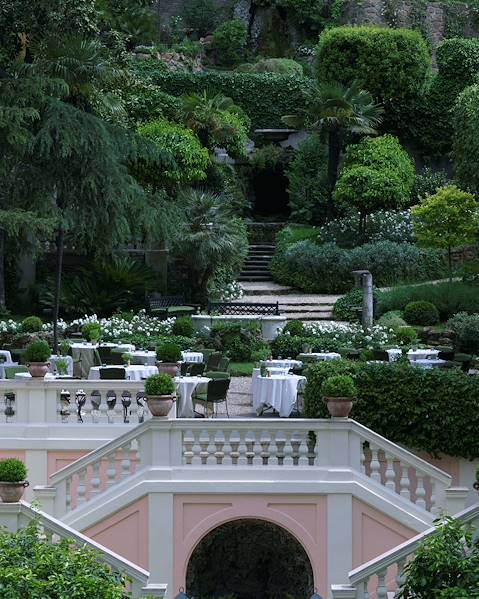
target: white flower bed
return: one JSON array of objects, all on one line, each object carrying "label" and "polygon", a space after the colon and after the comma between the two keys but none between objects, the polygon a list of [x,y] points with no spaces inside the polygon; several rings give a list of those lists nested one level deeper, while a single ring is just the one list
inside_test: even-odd
[{"label": "white flower bed", "polygon": [[395,344],[395,338],[393,330],[379,325],[375,325],[365,332],[359,323],[351,323],[347,324],[341,323],[315,323],[309,324],[305,323],[306,336],[328,337],[346,346],[349,345],[356,347],[364,347],[371,349],[379,345]]}]

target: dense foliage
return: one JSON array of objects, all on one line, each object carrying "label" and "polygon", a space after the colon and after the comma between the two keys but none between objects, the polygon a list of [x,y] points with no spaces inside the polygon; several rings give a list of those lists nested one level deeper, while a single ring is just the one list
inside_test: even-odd
[{"label": "dense foliage", "polygon": [[36,362],[43,363],[47,362],[51,354],[51,350],[48,344],[45,340],[41,339],[36,339],[27,345],[24,355],[24,359],[26,363],[34,363]]},{"label": "dense foliage", "polygon": [[375,99],[383,104],[386,111],[385,126],[390,130],[400,130],[415,102],[418,102],[429,76],[431,65],[430,53],[426,43],[418,31],[368,26],[345,26],[331,29],[322,33],[316,53],[316,66],[317,76],[320,82],[328,82],[338,80],[345,84],[358,80],[361,86],[372,94]]},{"label": "dense foliage", "polygon": [[212,41],[208,50],[214,55],[216,64],[227,67],[234,66],[243,60],[246,48],[248,31],[244,22],[238,18],[225,22],[218,27],[213,34]]},{"label": "dense foliage", "polygon": [[175,389],[175,385],[172,379],[168,374],[160,373],[148,377],[145,382],[145,394],[153,396],[170,395],[174,393]]},{"label": "dense foliage", "polygon": [[224,352],[234,361],[242,362],[251,360],[253,354],[268,347],[262,338],[261,330],[256,322],[246,324],[236,323],[215,323],[205,338],[204,342],[206,346]]},{"label": "dense foliage", "polygon": [[437,324],[439,320],[439,313],[435,305],[430,302],[422,300],[414,301],[407,304],[404,309],[404,318],[408,324],[426,326]]},{"label": "dense foliage", "polygon": [[438,369],[426,370],[412,367],[407,363],[368,364],[343,360],[311,364],[306,371],[307,381],[305,392],[305,412],[307,417],[325,417],[327,413],[321,398],[320,390],[323,383],[330,376],[344,374],[352,376],[358,389],[357,400],[353,408],[352,417],[369,428],[393,441],[414,449],[426,451],[432,454],[444,454],[474,459],[479,458],[479,447],[476,441],[476,431],[479,424],[479,380],[475,377],[470,377],[459,371]]},{"label": "dense foliage", "polygon": [[24,481],[27,476],[27,469],[25,465],[22,461],[15,458],[8,458],[0,460],[0,481],[11,482],[17,482]]},{"label": "dense foliage", "polygon": [[447,325],[455,334],[454,345],[457,350],[468,354],[479,355],[479,314],[468,314],[464,312],[459,312],[450,319],[448,320]]},{"label": "dense foliage", "polygon": [[463,184],[466,189],[470,188],[476,192],[479,192],[479,137],[477,134],[479,127],[479,85],[474,85],[461,92],[454,109],[454,128],[453,151],[455,174],[459,182]]},{"label": "dense foliage", "polygon": [[355,398],[357,391],[354,381],[351,376],[338,374],[340,375],[334,375],[325,379],[321,386],[321,395],[323,398],[334,397],[342,397]]},{"label": "dense foliage", "polygon": [[229,97],[244,110],[251,120],[251,129],[282,127],[281,116],[295,112],[300,107],[304,105],[304,94],[312,85],[312,81],[306,78],[272,73],[245,73],[209,71],[194,73],[177,71],[173,72],[166,72],[157,66],[157,61],[144,61],[134,65],[136,70],[144,76],[148,77],[165,92],[177,96],[193,93],[201,93],[205,90],[211,90]]},{"label": "dense foliage", "polygon": [[276,255],[271,265],[271,270],[276,281],[313,293],[330,293],[347,291],[351,286],[352,270],[367,269],[371,271],[377,285],[385,285],[405,281],[417,281],[438,278],[444,273],[444,265],[441,255],[435,250],[420,249],[410,243],[397,243],[385,241],[376,243],[371,243],[348,250],[331,243],[318,245],[308,240],[294,243]]},{"label": "dense foliage", "polygon": [[[359,321],[363,300],[363,292],[361,288],[356,288],[349,291],[335,302],[333,309],[333,314],[336,319],[340,321],[346,321],[350,322]],[[376,290],[373,290],[373,295],[375,299],[377,295]]]}]

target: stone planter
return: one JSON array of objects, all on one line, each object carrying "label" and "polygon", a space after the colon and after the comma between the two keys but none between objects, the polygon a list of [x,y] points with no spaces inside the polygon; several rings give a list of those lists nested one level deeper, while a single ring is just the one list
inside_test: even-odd
[{"label": "stone planter", "polygon": [[27,367],[31,376],[34,378],[44,378],[47,373],[48,373],[50,364],[49,362],[31,362],[27,363]]},{"label": "stone planter", "polygon": [[167,417],[171,409],[176,398],[174,395],[145,395],[148,407],[153,417]]},{"label": "stone planter", "polygon": [[25,488],[30,485],[28,481],[12,482],[0,481],[0,497],[4,503],[14,503],[20,501],[24,493]]},{"label": "stone planter", "polygon": [[327,407],[331,417],[338,417],[345,418],[349,417],[353,405],[353,401],[357,398],[347,397],[325,397],[324,399],[327,403]]},{"label": "stone planter", "polygon": [[159,373],[163,373],[168,375],[173,378],[177,376],[178,375],[179,367],[179,362],[171,363],[170,363],[158,361],[157,360],[156,365],[159,371]]}]

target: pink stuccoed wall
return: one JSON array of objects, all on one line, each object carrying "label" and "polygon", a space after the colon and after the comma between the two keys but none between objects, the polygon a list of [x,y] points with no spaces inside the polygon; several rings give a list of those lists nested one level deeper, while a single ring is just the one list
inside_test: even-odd
[{"label": "pink stuccoed wall", "polygon": [[83,531],[84,534],[141,567],[148,569],[148,497],[144,497],[92,527]]},{"label": "pink stuccoed wall", "polygon": [[48,477],[52,476],[54,473],[87,454],[89,451],[48,451]]},{"label": "pink stuccoed wall", "polygon": [[301,543],[311,562],[316,585],[320,594],[327,596],[327,577],[326,496],[313,496],[237,495],[176,495],[174,499],[174,588],[184,587],[188,562],[195,547],[210,531],[229,521],[248,518],[260,519],[277,524],[289,532]]},{"label": "pink stuccoed wall", "polygon": [[25,462],[25,451],[23,450],[0,450],[0,459],[15,458]]}]

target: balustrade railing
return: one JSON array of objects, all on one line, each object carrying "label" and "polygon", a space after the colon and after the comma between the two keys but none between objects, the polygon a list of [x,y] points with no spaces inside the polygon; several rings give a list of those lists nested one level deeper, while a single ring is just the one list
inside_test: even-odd
[{"label": "balustrade railing", "polygon": [[[331,584],[332,599],[386,599],[393,596],[401,587],[404,581],[404,567],[414,556],[419,544],[426,538],[436,533],[436,528],[433,527],[418,535],[350,572],[348,584],[339,585]],[[477,530],[479,526],[479,503],[455,515],[456,518],[474,525]]]},{"label": "balustrade railing", "polygon": [[236,471],[235,478],[240,479],[249,469],[264,470],[273,468],[305,473],[317,469],[317,480],[321,477],[319,470],[335,472],[342,476],[366,477],[383,487],[392,496],[398,496],[397,502],[411,502],[424,512],[434,511],[445,505],[445,493],[450,484],[450,476],[405,450],[352,420],[344,420],[218,419],[205,420],[193,419],[174,419],[166,420],[154,418],[120,436],[54,474],[51,478],[52,484],[56,489],[56,514],[60,516],[83,505],[110,488],[133,476],[143,468],[206,469],[230,469]]},{"label": "balustrade railing", "polygon": [[144,398],[144,385],[142,381],[102,380],[80,380],[72,379],[50,380],[0,380],[0,424],[17,423],[81,423],[95,424],[100,423],[127,423],[138,424],[150,417]]}]

